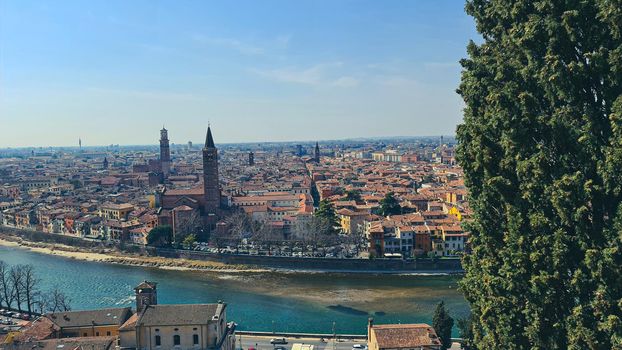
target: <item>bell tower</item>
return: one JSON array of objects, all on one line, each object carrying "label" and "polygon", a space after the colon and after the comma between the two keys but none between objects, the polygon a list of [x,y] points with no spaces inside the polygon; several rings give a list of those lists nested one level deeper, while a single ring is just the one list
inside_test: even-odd
[{"label": "bell tower", "polygon": [[168,135],[168,130],[164,128],[159,132],[161,133],[160,144],[160,153],[161,171],[163,178],[167,178],[170,172],[170,166],[171,162],[170,155],[170,151]]},{"label": "bell tower", "polygon": [[204,208],[204,213],[209,225],[215,223],[216,216],[220,207],[220,194],[219,183],[218,160],[218,156],[210,127],[208,126],[205,145],[202,151],[203,155],[203,164]]},{"label": "bell tower", "polygon": [[136,296],[136,305],[137,313],[142,312],[147,306],[152,305],[157,305],[157,283],[148,281],[144,281],[134,288]]},{"label": "bell tower", "polygon": [[316,163],[320,163],[320,151],[319,144],[317,141],[316,143],[314,155],[314,160]]}]

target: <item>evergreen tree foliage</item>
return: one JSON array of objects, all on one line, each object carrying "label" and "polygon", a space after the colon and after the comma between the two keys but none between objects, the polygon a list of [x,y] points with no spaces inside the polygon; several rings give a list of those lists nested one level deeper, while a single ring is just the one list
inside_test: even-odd
[{"label": "evergreen tree foliage", "polygon": [[466,6],[467,13],[474,17],[483,42],[468,44],[468,59],[463,60],[462,82],[458,91],[465,101],[464,122],[458,128],[458,161],[463,168],[473,214],[468,227],[472,252],[462,260],[466,273],[460,285],[472,309],[474,339],[480,349],[622,349],[622,158],[622,0],[561,1],[489,0],[469,0]]},{"label": "evergreen tree foliage", "polygon": [[453,318],[449,314],[445,307],[443,300],[439,304],[437,304],[433,318],[433,327],[441,340],[444,349],[448,349],[451,345],[451,333],[454,322]]},{"label": "evergreen tree foliage", "polygon": [[159,225],[150,230],[147,236],[147,245],[153,245],[162,247],[171,245],[173,232],[172,231],[172,227],[168,225]]},{"label": "evergreen tree foliage", "polygon": [[473,328],[473,317],[471,314],[469,317],[461,318],[457,320],[457,326],[460,332],[460,338],[462,338],[462,349],[467,350],[477,350],[477,347],[474,341]]},{"label": "evergreen tree foliage", "polygon": [[315,217],[321,219],[325,227],[326,233],[336,233],[337,229],[340,225],[340,222],[336,214],[333,204],[327,199],[320,200],[319,208],[314,213]]},{"label": "evergreen tree foliage", "polygon": [[189,234],[184,238],[183,243],[182,243],[184,247],[188,249],[192,249],[197,240],[197,236],[194,234]]},{"label": "evergreen tree foliage", "polygon": [[381,210],[382,215],[387,216],[392,215],[396,215],[401,214],[401,207],[398,201],[395,197],[393,192],[388,192],[385,196],[380,202]]},{"label": "evergreen tree foliage", "polygon": [[346,195],[346,199],[352,201],[354,201],[358,203],[362,202],[361,192],[358,190],[350,190],[345,193]]}]

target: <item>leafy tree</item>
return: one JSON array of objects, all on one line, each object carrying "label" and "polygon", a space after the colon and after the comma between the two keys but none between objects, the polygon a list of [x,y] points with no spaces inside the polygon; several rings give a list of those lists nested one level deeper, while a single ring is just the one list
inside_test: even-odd
[{"label": "leafy tree", "polygon": [[183,246],[189,249],[191,249],[197,241],[196,236],[195,234],[188,234],[184,239],[182,245],[183,243]]},{"label": "leafy tree", "polygon": [[437,304],[433,318],[433,327],[441,340],[443,348],[444,349],[451,347],[451,333],[454,322],[453,318],[449,314],[445,307],[444,301],[442,301],[438,304]]},{"label": "leafy tree", "polygon": [[474,17],[483,42],[468,44],[468,59],[462,60],[463,72],[459,91],[465,102],[464,123],[458,127],[457,159],[463,168],[473,211],[472,220],[467,225],[472,253],[463,258],[465,273],[461,286],[472,310],[474,339],[479,348],[538,349],[610,349],[622,347],[622,138],[622,3],[618,0],[565,1],[487,0],[469,0],[466,6],[467,13]]},{"label": "leafy tree", "polygon": [[382,215],[386,216],[393,215],[397,215],[401,213],[401,207],[398,201],[395,197],[393,192],[388,192],[385,196],[380,202],[381,210]]},{"label": "leafy tree", "polygon": [[319,207],[314,214],[316,218],[323,220],[324,226],[328,233],[336,233],[337,229],[336,228],[340,226],[340,221],[337,216],[333,204],[329,200],[324,199],[320,202]]},{"label": "leafy tree", "polygon": [[73,179],[68,182],[75,187],[73,188],[75,189],[79,189],[83,187],[82,184],[82,182],[78,179]]},{"label": "leafy tree", "polygon": [[361,202],[362,202],[361,192],[358,190],[350,190],[346,192],[346,199],[350,201],[354,201],[358,203]]},{"label": "leafy tree", "polygon": [[147,244],[162,247],[171,246],[173,233],[171,226],[167,225],[160,225],[155,227],[148,233],[147,238]]}]

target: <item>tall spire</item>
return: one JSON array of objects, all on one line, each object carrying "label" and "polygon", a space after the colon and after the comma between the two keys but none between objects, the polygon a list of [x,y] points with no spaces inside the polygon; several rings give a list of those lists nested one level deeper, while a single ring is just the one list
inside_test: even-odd
[{"label": "tall spire", "polygon": [[208,126],[207,135],[206,137],[205,148],[215,148],[215,146],[213,138],[211,131],[211,127],[209,126]]},{"label": "tall spire", "polygon": [[320,163],[320,153],[319,142],[316,142],[314,158],[314,160],[316,163]]}]

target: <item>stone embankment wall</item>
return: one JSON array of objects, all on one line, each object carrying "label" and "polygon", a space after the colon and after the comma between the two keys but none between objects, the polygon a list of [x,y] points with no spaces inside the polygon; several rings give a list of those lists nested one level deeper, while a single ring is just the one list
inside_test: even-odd
[{"label": "stone embankment wall", "polygon": [[0,237],[19,237],[27,241],[66,245],[76,247],[96,250],[106,248],[115,248],[126,253],[139,253],[168,258],[181,258],[195,260],[220,262],[235,265],[252,265],[260,267],[299,270],[306,270],[356,272],[397,272],[443,273],[459,273],[463,272],[459,259],[418,259],[414,260],[388,259],[350,259],[283,257],[208,253],[199,251],[169,249],[146,247],[129,244],[122,244],[92,240],[88,240],[76,237],[46,233],[37,231],[16,229],[0,226]]},{"label": "stone embankment wall", "polygon": [[415,260],[387,259],[352,259],[318,258],[282,257],[227,254],[214,254],[195,251],[166,249],[153,249],[155,254],[162,257],[191,259],[198,260],[218,261],[228,264],[253,265],[274,268],[298,270],[341,271],[356,272],[384,272],[388,271],[399,272],[424,272],[437,273],[441,272],[454,273],[462,272],[461,264],[459,259],[419,259]]}]

